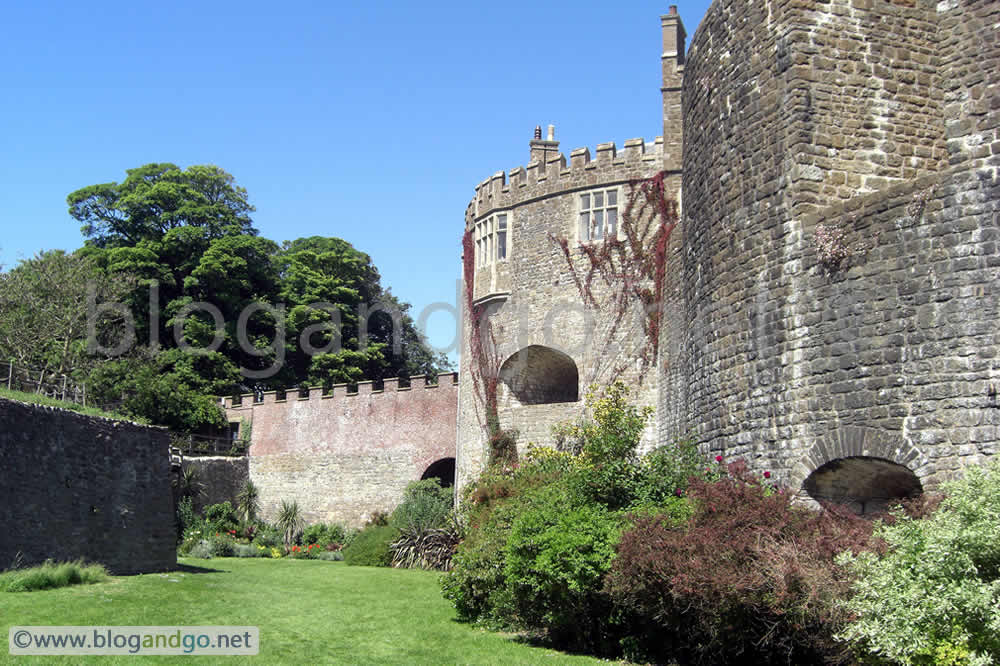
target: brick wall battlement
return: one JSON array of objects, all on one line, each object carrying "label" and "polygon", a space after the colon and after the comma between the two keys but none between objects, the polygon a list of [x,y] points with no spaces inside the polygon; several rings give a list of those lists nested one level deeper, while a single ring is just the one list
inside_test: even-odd
[{"label": "brick wall battlement", "polygon": [[372,391],[372,382],[359,382],[357,393],[347,393],[347,385],[335,386],[332,394],[323,396],[321,389],[309,389],[310,398],[298,398],[297,389],[289,389],[286,400],[277,400],[276,392],[265,393],[263,402],[253,402],[252,395],[235,407],[229,397],[224,402],[229,420],[250,427],[249,477],[260,490],[263,517],[273,521],[283,501],[297,501],[307,522],[335,521],[354,526],[362,526],[374,511],[390,511],[401,501],[405,485],[426,475],[434,464],[456,457],[456,417],[459,387],[455,373],[439,374],[437,384],[427,384],[422,376],[411,378],[411,387],[398,387],[398,380],[385,380],[383,391]]},{"label": "brick wall battlement", "polygon": [[[262,393],[260,403],[285,403],[293,401],[306,401],[312,399],[334,399],[422,389],[434,389],[456,385],[458,381],[458,373],[452,372],[437,375],[437,383],[429,383],[424,375],[410,376],[408,386],[400,386],[399,378],[389,378],[381,381],[381,389],[374,389],[375,381],[364,381],[356,383],[356,390],[351,391],[351,384],[338,384],[331,386],[329,392],[325,392],[323,387],[309,387],[302,390],[298,387],[288,388],[281,391],[270,391]],[[234,397],[227,396],[219,399],[224,409],[237,409],[255,404],[255,394],[249,393]],[[283,393],[285,397],[280,400],[278,396]]]}]

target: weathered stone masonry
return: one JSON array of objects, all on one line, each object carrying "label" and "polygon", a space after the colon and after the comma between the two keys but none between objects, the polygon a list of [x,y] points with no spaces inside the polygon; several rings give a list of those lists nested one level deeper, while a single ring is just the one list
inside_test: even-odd
[{"label": "weathered stone masonry", "polygon": [[[684,86],[685,318],[689,394],[686,423],[669,424],[677,431],[690,426],[707,448],[745,457],[798,489],[815,471],[835,460],[859,457],[886,459],[911,471],[926,487],[996,452],[1000,415],[994,395],[1000,371],[1000,271],[997,167],[1000,163],[997,32],[1000,4],[993,2],[774,1],[746,2],[716,0],[694,38],[686,66]],[[816,237],[818,226],[846,231],[851,255],[838,269],[823,265]]]},{"label": "weathered stone masonry", "polygon": [[265,393],[261,402],[254,402],[253,395],[242,396],[242,404],[234,406],[231,398],[224,399],[229,420],[250,422],[252,435],[249,457],[249,477],[260,490],[263,518],[274,521],[282,501],[297,501],[307,522],[332,521],[360,527],[375,511],[390,511],[401,501],[406,484],[423,477],[435,463],[455,457],[455,429],[458,400],[457,378],[453,373],[440,375],[437,384],[427,384],[424,377],[411,378],[409,387],[399,387],[397,379],[385,379],[382,390],[373,390],[372,382],[359,382],[356,394],[348,394],[346,385],[336,385],[327,396],[317,387],[301,398],[297,390],[290,390],[282,401],[276,392]]},{"label": "weathered stone masonry", "polygon": [[[861,513],[880,508],[887,499],[927,488],[994,454],[1000,437],[1000,185],[1000,38],[1000,3],[984,0],[715,0],[685,53],[685,31],[674,8],[662,18],[663,137],[572,150],[567,160],[553,134],[530,141],[528,164],[480,182],[464,218],[475,247],[473,303],[486,308],[497,343],[500,426],[519,430],[519,444],[553,445],[552,424],[582,416],[586,386],[619,377],[634,385],[633,398],[658,410],[642,441],[645,449],[691,433],[706,452],[742,458],[810,500],[844,500]],[[401,393],[389,385],[380,397],[363,385],[360,395],[277,402],[274,395],[229,411],[234,420],[251,413],[254,424],[249,476],[263,488],[268,516],[282,499],[298,499],[311,518],[361,522],[372,510],[392,508],[408,479],[419,478],[434,460],[457,457],[457,484],[471,481],[483,469],[487,453],[482,412],[471,375],[469,330],[464,331],[459,385]],[[670,237],[657,359],[652,367],[640,370],[641,314],[637,305],[620,329],[583,304],[573,277],[587,271],[581,213],[613,191],[623,212],[630,182],[662,172],[681,205],[681,222]],[[835,258],[823,236],[834,238],[844,256]],[[569,241],[571,271],[556,237]]]},{"label": "weathered stone masonry", "polygon": [[90,416],[59,409],[0,399],[0,571],[18,563],[28,566],[50,559],[57,561],[83,559],[104,564],[112,573],[125,574],[167,570],[176,567],[174,519],[170,483],[169,439],[166,430]]},{"label": "weathered stone masonry", "polygon": [[[684,55],[684,31],[674,11],[663,17],[664,136],[650,148],[639,140],[627,141],[624,159],[602,144],[594,165],[585,150],[573,151],[568,167],[555,142],[533,142],[529,166],[482,182],[466,214],[466,230],[503,210],[513,219],[508,258],[477,269],[475,289],[479,301],[502,303],[495,313],[502,359],[511,360],[529,346],[546,347],[538,338],[546,311],[577,297],[559,274],[559,260],[544,237],[554,231],[573,238],[574,193],[665,170],[683,184],[683,224],[672,234],[658,373],[639,386],[639,400],[658,406],[654,444],[692,432],[705,449],[746,458],[756,470],[767,470],[807,498],[846,500],[865,512],[890,495],[932,485],[993,454],[1000,439],[1000,327],[1000,185],[1000,46],[1000,3],[978,0],[762,0],[715,0]],[[522,428],[522,439],[551,444],[550,423],[580,413],[579,401],[540,405],[507,400],[500,414],[505,425]],[[466,392],[460,410],[459,477],[469,480],[482,468],[485,444]],[[824,254],[817,231],[844,235],[846,258],[838,264]],[[575,349],[584,330],[572,321],[559,326],[555,351]],[[606,360],[592,353],[570,355],[584,377]],[[462,377],[470,371],[463,354]]]}]

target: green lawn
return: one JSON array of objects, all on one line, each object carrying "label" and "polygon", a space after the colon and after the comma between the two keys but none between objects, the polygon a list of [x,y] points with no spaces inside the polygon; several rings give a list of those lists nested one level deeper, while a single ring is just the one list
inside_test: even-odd
[{"label": "green lawn", "polygon": [[11,625],[207,625],[258,626],[260,630],[260,654],[256,657],[79,657],[15,657],[0,649],[0,663],[110,663],[133,664],[144,662],[178,663],[345,664],[484,664],[599,663],[594,659],[530,646],[505,635],[488,632],[455,621],[452,607],[440,594],[436,572],[344,566],[343,562],[218,558],[210,560],[180,559],[186,570],[169,573],[113,578],[111,582],[26,593],[0,593],[0,613],[7,637]]}]

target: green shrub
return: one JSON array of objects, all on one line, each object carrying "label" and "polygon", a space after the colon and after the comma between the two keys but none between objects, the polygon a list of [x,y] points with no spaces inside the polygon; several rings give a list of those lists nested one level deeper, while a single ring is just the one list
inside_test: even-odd
[{"label": "green shrub", "polygon": [[602,580],[615,555],[615,547],[624,524],[623,517],[598,504],[574,504],[572,496],[556,483],[538,494],[530,508],[522,512],[514,519],[504,552],[504,575],[513,613],[525,628],[543,631],[559,646],[606,654],[616,652],[621,627],[614,624],[611,602],[602,589]]},{"label": "green shrub", "polygon": [[206,506],[203,511],[205,526],[205,530],[210,533],[228,533],[236,530],[239,524],[238,518],[230,502],[226,501],[222,503]]},{"label": "green shrub", "polygon": [[56,588],[79,584],[91,584],[106,581],[109,577],[105,568],[98,564],[86,564],[80,560],[71,562],[57,563],[47,561],[39,566],[0,573],[0,591],[7,592],[23,592]]},{"label": "green shrub", "polygon": [[1000,660],[1000,462],[993,460],[986,468],[966,467],[964,479],[941,486],[946,496],[937,510],[925,519],[912,519],[899,510],[892,512],[893,524],[880,524],[876,534],[888,543],[889,550],[881,557],[873,553],[843,554],[838,561],[857,576],[847,608],[857,616],[839,636],[867,655],[904,664],[952,663],[957,664],[996,663]]},{"label": "green shrub", "polygon": [[184,496],[178,501],[176,511],[177,537],[178,543],[182,542],[185,532],[189,529],[197,525],[200,521],[195,512],[193,506],[193,499],[189,496]]},{"label": "green shrub", "polygon": [[681,441],[640,457],[636,450],[652,410],[629,405],[626,385],[617,383],[601,392],[591,389],[587,401],[594,420],[559,426],[555,434],[566,450],[529,447],[521,462],[489,469],[464,494],[458,516],[467,530],[452,561],[452,570],[442,578],[443,594],[454,604],[460,619],[516,630],[527,629],[543,635],[560,646],[611,655],[626,651],[637,655],[643,641],[632,633],[637,619],[629,609],[616,605],[603,583],[616,558],[616,547],[624,529],[647,516],[660,516],[675,526],[684,523],[694,511],[685,494],[691,479],[718,478],[718,465],[707,464],[692,441]]},{"label": "green shrub", "polygon": [[211,559],[214,555],[215,550],[212,542],[206,539],[202,539],[193,545],[187,552],[188,557],[204,559]]},{"label": "green shrub", "polygon": [[343,553],[339,551],[323,551],[315,558],[317,559],[327,561],[342,561],[345,559]]},{"label": "green shrub", "polygon": [[347,532],[345,528],[339,524],[333,523],[328,524],[322,523],[317,523],[307,527],[302,534],[301,540],[303,545],[315,544],[325,547],[329,544],[343,544],[345,540]]},{"label": "green shrub", "polygon": [[620,380],[599,393],[593,388],[588,392],[587,401],[594,420],[563,427],[569,436],[582,440],[581,463],[573,476],[576,492],[580,493],[589,501],[603,505],[612,510],[626,507],[633,503],[641,474],[636,451],[646,424],[654,410],[650,407],[637,407],[628,403],[629,388]]},{"label": "green shrub", "polygon": [[232,554],[233,557],[244,558],[258,558],[264,556],[264,552],[257,546],[250,544],[242,544],[238,543],[233,545]]},{"label": "green shrub", "polygon": [[453,506],[453,490],[449,488],[442,488],[436,478],[411,482],[407,485],[402,502],[391,515],[390,524],[400,530],[405,529],[413,530],[418,532],[445,526]]},{"label": "green shrub", "polygon": [[399,531],[391,526],[372,525],[365,528],[358,533],[349,546],[343,549],[344,560],[347,564],[357,566],[376,566],[387,567],[391,565],[391,557],[390,544],[399,536]]},{"label": "green shrub", "polygon": [[263,546],[267,548],[278,547],[283,545],[283,540],[280,532],[275,526],[264,524],[260,526],[252,540],[252,544]]}]

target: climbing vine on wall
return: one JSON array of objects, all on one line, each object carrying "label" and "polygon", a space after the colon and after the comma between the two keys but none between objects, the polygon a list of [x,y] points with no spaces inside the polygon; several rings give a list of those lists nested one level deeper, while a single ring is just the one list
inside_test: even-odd
[{"label": "climbing vine on wall", "polygon": [[497,352],[496,334],[486,305],[475,303],[475,256],[472,229],[467,229],[463,237],[463,273],[469,330],[470,369],[477,415],[490,444],[490,464],[498,463],[503,464],[516,461],[516,433],[500,429],[497,393],[498,389],[501,360]]},{"label": "climbing vine on wall", "polygon": [[[628,331],[630,314],[635,312],[636,305],[641,309],[642,342],[638,351],[640,380],[657,355],[662,318],[667,252],[670,235],[678,223],[677,204],[665,191],[665,170],[648,179],[630,182],[625,211],[620,217],[618,236],[606,235],[602,243],[579,244],[572,249],[568,239],[550,235],[550,239],[560,247],[573,280],[585,305],[594,310],[608,327],[600,342],[603,346],[596,358],[607,358],[615,355],[608,353]],[[611,369],[610,381],[616,380],[627,367],[623,357]],[[574,257],[575,249],[587,259],[582,266]]]}]

